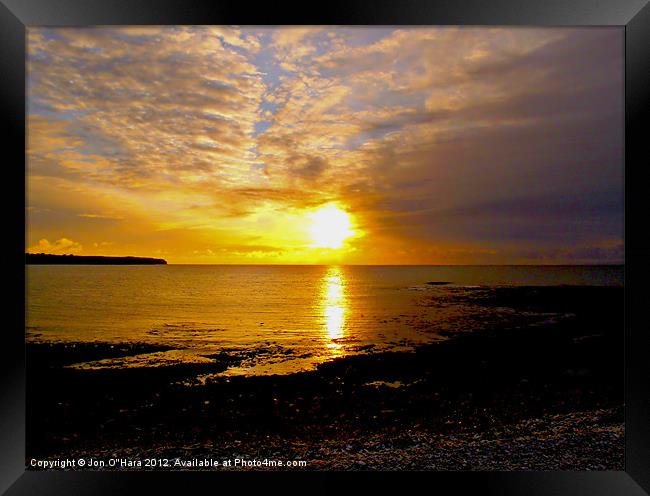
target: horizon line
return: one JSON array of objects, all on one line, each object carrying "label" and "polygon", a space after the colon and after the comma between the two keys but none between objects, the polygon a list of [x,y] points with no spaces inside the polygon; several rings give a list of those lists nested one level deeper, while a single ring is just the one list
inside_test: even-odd
[{"label": "horizon line", "polygon": [[354,264],[348,263],[171,263],[169,262],[165,265],[204,265],[227,266],[322,266],[414,266],[439,266],[443,267],[452,266],[467,266],[488,267],[492,266],[496,267],[501,266],[625,266],[624,262],[616,263],[546,263],[548,264],[518,263],[484,264],[472,263],[451,263],[447,264],[433,263],[421,263],[399,264],[362,264],[358,263]]},{"label": "horizon line", "polygon": [[379,267],[384,266],[388,267],[407,266],[412,266],[447,267],[454,266],[465,267],[469,266],[484,267],[500,267],[511,266],[534,267],[561,267],[590,266],[624,266],[626,262],[594,263],[495,263],[491,264],[473,263],[406,263],[398,264],[387,263],[383,264],[343,263],[204,263],[184,262],[170,263],[166,259],[161,258],[137,255],[91,255],[69,254],[54,254],[25,252],[25,255],[42,255],[107,258],[133,258],[163,260],[167,263],[160,265],[198,265],[207,266],[211,265],[216,266],[360,266]]}]

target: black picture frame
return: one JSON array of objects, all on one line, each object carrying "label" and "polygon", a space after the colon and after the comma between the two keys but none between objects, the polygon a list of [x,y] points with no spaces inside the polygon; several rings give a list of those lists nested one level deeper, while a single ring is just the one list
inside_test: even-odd
[{"label": "black picture frame", "polygon": [[[642,176],[650,155],[650,140],[644,128],[650,117],[648,109],[650,86],[650,7],[647,0],[374,0],[332,0],[317,7],[309,2],[277,4],[270,2],[255,4],[233,0],[0,0],[0,95],[2,122],[4,191],[2,196],[5,240],[2,260],[7,318],[3,331],[1,350],[0,409],[0,491],[12,496],[27,494],[119,494],[135,492],[192,492],[200,480],[213,490],[223,490],[223,481],[238,482],[245,490],[253,473],[139,472],[25,472],[24,274],[25,198],[25,170],[18,165],[25,162],[25,32],[28,26],[76,26],[130,24],[205,24],[270,25],[318,24],[391,25],[440,25],[623,26],[625,30],[625,422],[626,449],[625,472],[431,472],[418,474],[432,491],[443,487],[455,494],[474,493],[508,495],[650,495],[650,362],[645,356],[648,346],[648,329],[643,312],[650,302],[648,285],[650,246],[646,241],[645,201],[647,184]],[[283,484],[282,488],[301,487],[313,490],[338,490],[335,473],[284,472],[255,475],[254,479]],[[382,486],[387,476],[405,477],[403,473],[357,474],[366,491]],[[406,474],[410,488],[415,474]]]}]

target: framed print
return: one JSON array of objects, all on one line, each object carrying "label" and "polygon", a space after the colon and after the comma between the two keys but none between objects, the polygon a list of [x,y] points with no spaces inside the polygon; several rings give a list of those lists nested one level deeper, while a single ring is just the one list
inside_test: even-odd
[{"label": "framed print", "polygon": [[2,490],[10,494],[85,494],[187,490],[188,484],[259,481],[338,488],[341,472],[371,488],[390,476],[445,487],[457,493],[585,495],[648,494],[650,450],[646,307],[648,302],[643,168],[647,161],[647,90],[650,86],[650,8],[646,2],[394,2],[327,4],[318,14],[305,8],[256,7],[230,2],[15,1],[2,0],[2,95],[6,154],[7,311],[11,318],[3,337]]}]

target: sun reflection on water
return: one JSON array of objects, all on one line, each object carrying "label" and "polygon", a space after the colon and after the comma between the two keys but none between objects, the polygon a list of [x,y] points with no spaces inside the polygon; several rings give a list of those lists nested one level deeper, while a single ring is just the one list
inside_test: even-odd
[{"label": "sun reflection on water", "polygon": [[328,268],[323,280],[322,293],[322,308],[326,334],[327,347],[333,354],[339,354],[342,345],[337,341],[343,337],[345,329],[345,322],[347,311],[347,304],[345,290],[345,277],[343,271],[340,267],[332,266]]}]

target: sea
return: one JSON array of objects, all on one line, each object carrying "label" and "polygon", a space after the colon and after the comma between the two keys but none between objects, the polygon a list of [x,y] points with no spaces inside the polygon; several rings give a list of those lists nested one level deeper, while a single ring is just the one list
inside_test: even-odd
[{"label": "sea", "polygon": [[624,266],[362,266],[198,265],[97,266],[33,265],[26,266],[26,341],[48,343],[149,344],[169,348],[163,351],[77,363],[71,367],[98,369],[130,367],[158,367],[212,362],[215,353],[244,357],[221,375],[253,375],[286,374],[312,369],[326,361],[357,354],[409,350],[463,332],[478,332],[491,325],[524,320],[529,325],[572,317],[561,313],[522,311],[515,308],[483,305],[479,301],[487,292],[503,287],[624,286]]}]

